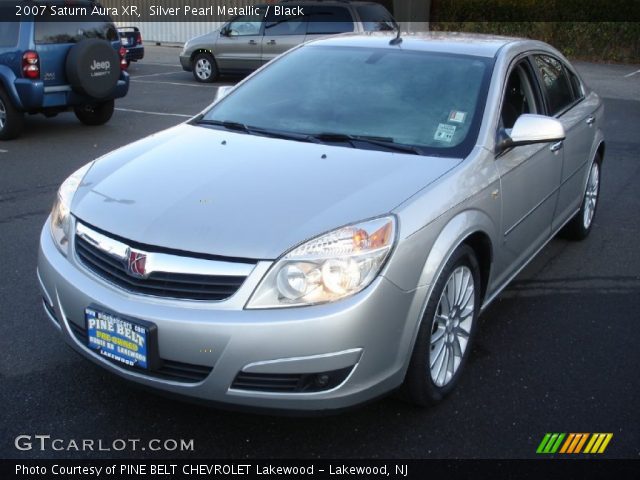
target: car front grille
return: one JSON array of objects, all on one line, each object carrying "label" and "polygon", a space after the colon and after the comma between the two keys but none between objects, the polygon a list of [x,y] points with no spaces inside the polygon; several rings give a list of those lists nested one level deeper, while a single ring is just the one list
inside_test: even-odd
[{"label": "car front grille", "polygon": [[[102,241],[108,239],[126,252],[130,251],[128,245],[118,240],[111,239],[103,234],[97,233],[83,226],[83,235],[75,234],[75,249],[77,258],[84,266],[103,279],[125,290],[140,294],[171,298],[207,301],[220,301],[231,297],[241,287],[247,275],[235,275],[197,274],[178,272],[155,271],[143,276],[132,275],[131,271],[127,269],[126,253],[120,256],[101,248],[99,242],[92,242],[86,232],[96,233]],[[215,264],[216,262],[189,257],[184,257],[172,255],[173,262],[171,266],[177,265],[186,260],[191,262],[198,261],[204,264]],[[144,253],[148,256],[159,254],[147,248]],[[247,264],[238,264],[244,267],[240,270],[245,273]],[[167,258],[166,254],[160,254]]]},{"label": "car front grille", "polygon": [[[161,367],[154,370],[144,370],[126,365],[106,357],[100,357],[124,369],[135,371],[149,377],[186,383],[195,383],[203,381],[212,371],[213,367],[185,363],[165,359],[161,359]],[[88,343],[88,337],[86,328],[70,321],[69,325],[73,334],[78,341],[86,346]]]}]

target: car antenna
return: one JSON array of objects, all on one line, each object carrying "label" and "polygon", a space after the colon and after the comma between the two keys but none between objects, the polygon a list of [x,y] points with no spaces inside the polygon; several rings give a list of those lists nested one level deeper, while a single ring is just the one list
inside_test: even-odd
[{"label": "car antenna", "polygon": [[403,40],[401,37],[401,30],[400,26],[397,21],[393,20],[393,24],[397,32],[397,33],[396,37],[391,40],[390,40],[389,44],[392,45],[397,45],[401,44]]}]

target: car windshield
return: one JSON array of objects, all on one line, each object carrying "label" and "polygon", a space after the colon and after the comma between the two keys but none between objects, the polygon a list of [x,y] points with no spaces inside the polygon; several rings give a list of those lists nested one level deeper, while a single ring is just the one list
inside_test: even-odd
[{"label": "car windshield", "polygon": [[[204,114],[200,123],[234,125],[235,129],[253,133],[260,130],[309,136],[319,139],[347,142],[355,148],[384,148],[382,143],[413,146],[419,154],[461,157],[466,156],[475,144],[483,111],[493,60],[486,58],[388,48],[340,47],[311,45],[296,50],[278,59],[270,66],[235,90]],[[353,140],[375,139],[375,146],[359,143]]]}]

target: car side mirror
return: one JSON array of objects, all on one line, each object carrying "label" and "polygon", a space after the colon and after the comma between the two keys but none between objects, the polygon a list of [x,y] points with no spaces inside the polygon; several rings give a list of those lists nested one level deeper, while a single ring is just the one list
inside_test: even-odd
[{"label": "car side mirror", "polygon": [[220,35],[223,36],[228,37],[230,33],[230,29],[228,25],[226,25],[222,27],[220,31]]},{"label": "car side mirror", "polygon": [[496,148],[497,153],[501,153],[508,148],[539,143],[545,143],[564,140],[566,136],[562,123],[555,119],[546,116],[534,114],[524,114],[519,116],[510,132],[502,128],[498,133]]},{"label": "car side mirror", "polygon": [[218,87],[215,95],[214,102],[215,103],[216,103],[229,94],[234,88],[234,86],[226,85],[228,86],[222,86]]}]

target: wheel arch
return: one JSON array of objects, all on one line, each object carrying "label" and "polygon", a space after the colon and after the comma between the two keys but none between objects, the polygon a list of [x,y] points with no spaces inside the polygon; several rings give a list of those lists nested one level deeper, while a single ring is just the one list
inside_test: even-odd
[{"label": "wheel arch", "polygon": [[601,165],[604,161],[605,155],[605,141],[601,140],[596,149],[596,154],[599,155]]},{"label": "wheel arch", "polygon": [[[481,272],[481,306],[487,292],[494,259],[494,249],[499,229],[485,212],[475,209],[460,212],[448,221],[438,234],[430,249],[419,280],[419,288],[424,288],[424,294],[416,296],[408,317],[409,321],[405,346],[401,351],[406,352],[413,352],[419,330],[436,282],[450,258],[458,247],[464,244],[468,245],[475,253]],[[405,369],[409,364],[410,354],[405,358]]]},{"label": "wheel arch", "polygon": [[10,68],[5,65],[0,65],[0,88],[3,89],[13,103],[15,107],[21,110],[24,108],[20,98],[14,84],[14,82],[17,78],[15,74]]},{"label": "wheel arch", "polygon": [[441,230],[431,248],[421,275],[419,285],[429,285],[427,300],[431,293],[432,286],[441,273],[448,260],[456,249],[463,244],[470,246],[474,251],[481,270],[482,288],[482,297],[484,298],[489,282],[494,255],[494,247],[496,243],[498,228],[490,217],[481,210],[474,209],[461,212],[448,221],[446,225]]},{"label": "wheel arch", "polygon": [[190,58],[190,60],[192,64],[192,67],[196,56],[200,54],[210,54],[213,59],[216,63],[216,59],[212,49],[204,48],[197,48],[191,53]]},{"label": "wheel arch", "polygon": [[438,234],[436,239],[432,244],[421,274],[419,285],[426,290],[424,294],[416,297],[409,314],[405,343],[398,353],[404,357],[403,380],[406,375],[428,304],[433,294],[435,284],[455,251],[462,245],[466,245],[474,251],[480,270],[481,284],[480,309],[487,292],[494,260],[494,247],[497,241],[499,229],[487,213],[476,209],[471,209],[460,212],[448,221]]},{"label": "wheel arch", "polygon": [[486,294],[493,262],[493,245],[489,236],[483,231],[477,231],[466,237],[462,243],[468,245],[474,252],[480,268],[481,286],[481,302],[483,302]]}]

